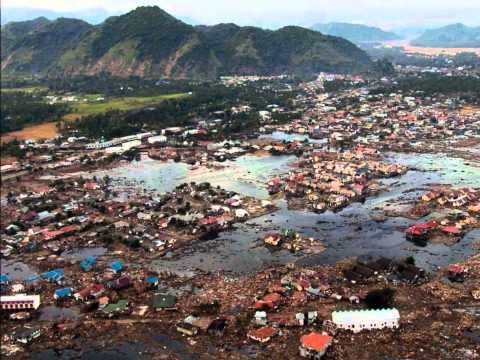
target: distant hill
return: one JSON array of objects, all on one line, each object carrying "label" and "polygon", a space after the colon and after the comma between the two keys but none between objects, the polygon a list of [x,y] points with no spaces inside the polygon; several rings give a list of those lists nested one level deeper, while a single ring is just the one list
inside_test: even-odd
[{"label": "distant hill", "polygon": [[49,23],[49,20],[43,17],[39,17],[39,18],[32,20],[21,22],[14,22],[6,24],[2,27],[1,36],[1,49],[2,53],[8,53],[13,45],[23,37],[30,33],[38,30]]},{"label": "distant hill", "polygon": [[317,24],[311,27],[312,30],[318,31],[324,34],[341,37],[358,44],[369,42],[373,42],[395,40],[401,39],[401,36],[391,32],[385,31],[379,28],[359,24],[341,23],[333,22],[335,23],[321,24]]},{"label": "distant hill", "polygon": [[480,47],[480,27],[469,27],[459,23],[425,31],[421,36],[411,42],[413,46],[430,47],[459,48],[476,48]]},{"label": "distant hill", "polygon": [[[276,31],[264,30],[253,27],[242,27],[232,24],[222,24],[214,26],[191,26],[175,18],[157,7],[140,7],[122,16],[110,17],[100,25],[94,26],[80,20],[70,19],[60,19],[46,23],[18,36],[12,36],[9,45],[2,48],[2,72],[9,74],[70,75],[108,73],[118,76],[135,75],[149,77],[208,79],[231,74],[274,74],[289,73],[303,75],[325,71],[351,73],[374,72],[378,69],[365,52],[346,40],[299,27],[289,26]],[[13,23],[2,27],[2,38],[12,26],[23,27],[24,23]]]},{"label": "distant hill", "polygon": [[1,25],[4,25],[10,22],[21,22],[42,17],[51,20],[55,20],[59,18],[75,18],[83,20],[92,24],[98,24],[102,22],[112,14],[101,8],[90,9],[67,12],[60,12],[43,9],[24,8],[6,7],[2,7],[1,18]]}]

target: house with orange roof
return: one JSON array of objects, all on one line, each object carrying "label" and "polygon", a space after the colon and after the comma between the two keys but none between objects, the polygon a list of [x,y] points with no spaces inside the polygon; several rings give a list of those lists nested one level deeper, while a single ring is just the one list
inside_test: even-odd
[{"label": "house with orange roof", "polygon": [[324,335],[314,332],[310,333],[301,337],[300,342],[301,343],[299,348],[300,352],[300,356],[307,358],[316,360],[321,359],[327,350],[329,346],[331,346],[333,338],[327,335]]}]

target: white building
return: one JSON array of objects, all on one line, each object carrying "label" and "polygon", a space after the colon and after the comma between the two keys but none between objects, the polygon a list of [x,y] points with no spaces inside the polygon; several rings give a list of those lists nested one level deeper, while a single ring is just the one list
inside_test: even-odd
[{"label": "white building", "polygon": [[367,310],[345,311],[336,311],[332,313],[332,322],[339,328],[353,331],[355,333],[365,330],[389,328],[398,328],[399,326],[400,315],[398,309],[383,309],[379,310]]},{"label": "white building", "polygon": [[11,296],[0,296],[0,308],[3,310],[15,310],[38,309],[40,305],[40,295],[34,295],[18,294]]},{"label": "white building", "polygon": [[149,144],[160,143],[166,143],[167,141],[167,137],[163,135],[159,135],[157,136],[153,136],[147,139]]}]

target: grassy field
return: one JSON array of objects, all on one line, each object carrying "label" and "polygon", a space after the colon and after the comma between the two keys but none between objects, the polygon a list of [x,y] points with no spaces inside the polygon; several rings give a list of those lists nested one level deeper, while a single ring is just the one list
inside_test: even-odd
[{"label": "grassy field", "polygon": [[45,91],[49,89],[47,87],[39,86],[29,86],[29,87],[9,88],[1,88],[1,92],[22,92],[31,93],[39,91]]},{"label": "grassy field", "polygon": [[177,93],[175,94],[159,95],[155,96],[139,97],[126,97],[107,99],[106,101],[98,102],[93,101],[78,104],[73,104],[74,114],[79,116],[83,116],[101,113],[111,110],[128,110],[150,106],[165,100],[172,99],[177,99],[189,95],[185,93]]},{"label": "grassy field", "polygon": [[[91,115],[101,113],[110,110],[129,110],[151,106],[156,104],[164,100],[172,99],[176,99],[187,96],[187,93],[170,94],[142,97],[126,97],[106,99],[106,101],[93,101],[92,99],[102,95],[86,95],[82,97],[88,101],[77,104],[78,103],[72,103],[73,112],[64,116],[63,120],[68,121],[73,121],[83,116]],[[22,140],[33,139],[37,140],[42,139],[50,139],[55,137],[58,133],[56,126],[56,122],[48,122],[40,124],[32,125],[21,130],[1,135],[1,142],[8,142],[15,139]]]}]

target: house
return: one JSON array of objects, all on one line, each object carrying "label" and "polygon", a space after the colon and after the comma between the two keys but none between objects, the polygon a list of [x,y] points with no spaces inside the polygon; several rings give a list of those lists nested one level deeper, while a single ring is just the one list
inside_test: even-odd
[{"label": "house", "polygon": [[256,311],[254,316],[255,318],[255,323],[258,325],[264,326],[267,325],[267,313],[264,311]]},{"label": "house", "polygon": [[310,333],[301,337],[300,342],[301,343],[299,348],[300,352],[300,356],[316,360],[320,359],[324,355],[328,348],[332,343],[333,338],[331,336],[319,334],[314,332]]},{"label": "house", "polygon": [[182,322],[178,324],[177,324],[176,328],[178,332],[188,336],[193,336],[197,334],[198,330],[198,328],[191,324],[186,322]]},{"label": "house", "polygon": [[459,264],[450,264],[448,267],[448,279],[453,282],[463,282],[465,279],[465,277],[468,272],[468,268],[465,267]]},{"label": "house", "polygon": [[128,301],[123,299],[124,300],[120,300],[116,303],[108,304],[100,310],[101,312],[109,317],[112,317],[118,314],[125,313],[128,309],[129,305]]},{"label": "house", "polygon": [[0,284],[3,285],[8,285],[8,284],[10,281],[10,279],[8,275],[2,274],[0,276]]},{"label": "house", "polygon": [[210,317],[202,317],[196,318],[198,317],[193,317],[192,321],[190,323],[194,326],[198,328],[200,330],[205,333],[207,333],[208,329],[210,329],[212,322],[213,324],[213,319]]},{"label": "house", "polygon": [[114,280],[109,284],[112,289],[117,290],[125,289],[131,285],[131,281],[129,277],[127,276],[122,276]]},{"label": "house", "polygon": [[271,293],[266,295],[260,300],[255,303],[255,308],[258,309],[268,308],[271,309],[275,309],[280,305],[282,301],[282,297],[280,294],[276,293]]},{"label": "house", "polygon": [[55,270],[51,270],[42,274],[41,275],[42,278],[48,281],[53,282],[59,282],[63,279],[64,275],[64,269],[53,269]]},{"label": "house", "polygon": [[260,328],[251,330],[247,333],[247,337],[251,339],[259,342],[264,343],[268,342],[273,336],[277,334],[277,330],[271,327],[267,326]]},{"label": "house", "polygon": [[128,222],[120,220],[121,221],[118,221],[113,224],[116,230],[122,229],[125,228],[127,228],[131,225]]},{"label": "house", "polygon": [[38,338],[41,334],[41,330],[37,328],[31,329],[33,328],[28,328],[24,327],[17,331],[14,335],[15,340],[24,344],[28,344],[36,338]]},{"label": "house", "polygon": [[40,304],[40,295],[34,295],[18,294],[11,296],[0,296],[0,308],[3,310],[14,310],[33,309],[35,310],[39,308]]},{"label": "house", "polygon": [[162,294],[156,293],[158,294],[154,294],[152,301],[152,306],[156,311],[165,310],[176,310],[176,297],[172,295],[166,294]]},{"label": "house", "polygon": [[72,288],[63,288],[55,290],[54,297],[56,299],[61,299],[65,298],[70,297],[72,296],[73,290]]},{"label": "house", "polygon": [[280,234],[276,233],[270,233],[272,234],[267,234],[263,239],[265,244],[273,246],[278,246],[282,240],[282,238]]},{"label": "house", "polygon": [[151,290],[153,288],[157,288],[159,283],[159,278],[157,277],[148,277],[146,280],[147,288],[148,286]]},{"label": "house", "polygon": [[103,293],[105,289],[103,285],[99,284],[93,284],[85,288],[74,294],[74,298],[77,300],[82,300],[84,301],[91,298],[97,298]]},{"label": "house", "polygon": [[93,256],[88,256],[88,257],[80,262],[80,266],[83,271],[87,272],[91,270],[95,264],[96,262],[96,258]]},{"label": "house", "polygon": [[444,226],[446,227],[442,227],[441,230],[442,232],[448,235],[454,235],[452,236],[461,235],[461,230],[455,226]]},{"label": "house", "polygon": [[223,318],[219,318],[212,321],[210,325],[207,330],[207,334],[217,336],[222,336],[224,332],[227,325],[227,320]]},{"label": "house", "polygon": [[123,264],[122,262],[117,260],[118,261],[114,261],[111,265],[111,269],[116,273],[120,273],[123,268]]},{"label": "house", "polygon": [[86,182],[83,186],[84,189],[89,190],[97,190],[99,187],[98,183],[94,182]]},{"label": "house", "polygon": [[334,311],[332,314],[332,321],[338,328],[352,331],[355,333],[365,330],[389,328],[398,328],[399,326],[400,315],[397,309],[391,308],[393,309],[369,310],[343,311]]}]

